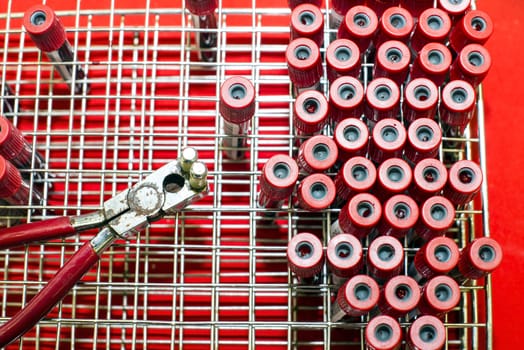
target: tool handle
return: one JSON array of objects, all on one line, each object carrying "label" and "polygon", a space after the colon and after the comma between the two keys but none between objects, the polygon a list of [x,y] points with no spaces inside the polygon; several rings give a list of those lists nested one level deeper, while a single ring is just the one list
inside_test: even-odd
[{"label": "tool handle", "polygon": [[29,301],[26,306],[0,327],[0,349],[19,338],[35,325],[41,319],[50,312],[52,308],[66,296],[69,291],[96,263],[99,259],[99,255],[94,250],[91,244],[88,242],[83,245],[55,275],[40,292]]},{"label": "tool handle", "polygon": [[71,223],[70,217],[64,216],[42,221],[29,223],[7,228],[0,230],[0,249],[4,249],[18,246],[37,241],[43,241],[68,236],[76,233],[76,230]]}]

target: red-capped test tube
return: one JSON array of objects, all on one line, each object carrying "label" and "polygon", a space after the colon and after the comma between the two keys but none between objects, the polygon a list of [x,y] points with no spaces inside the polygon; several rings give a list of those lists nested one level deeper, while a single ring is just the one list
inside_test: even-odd
[{"label": "red-capped test tube", "polygon": [[379,46],[376,55],[373,76],[374,79],[386,77],[394,81],[399,86],[403,84],[409,71],[409,66],[411,59],[411,54],[409,48],[402,42],[394,40],[390,40],[385,42]]},{"label": "red-capped test tube", "polygon": [[358,78],[360,74],[361,64],[360,55],[360,51],[357,45],[353,41],[346,39],[336,39],[330,43],[326,50],[326,64],[327,76],[330,83],[342,76],[350,76]]},{"label": "red-capped test tube", "polygon": [[422,290],[422,296],[418,308],[418,313],[422,315],[430,315],[442,318],[447,313],[457,306],[460,301],[460,291],[458,283],[455,280],[448,276],[437,276],[428,281],[424,286]]},{"label": "red-capped test tube", "polygon": [[414,164],[416,164],[422,160],[428,158],[433,158],[437,157],[440,145],[442,141],[442,132],[440,127],[433,119],[425,118],[421,118],[414,121],[409,127],[407,133],[408,135],[404,155],[406,159]]},{"label": "red-capped test tube", "polygon": [[12,205],[26,205],[30,204],[37,205],[41,204],[42,199],[40,193],[33,188],[32,193],[28,184],[23,179],[18,169],[10,162],[0,155],[0,199],[1,199]]},{"label": "red-capped test tube", "polygon": [[460,273],[460,279],[461,283],[464,279],[480,279],[493,272],[501,263],[503,255],[502,249],[498,242],[491,238],[487,237],[481,237],[467,244],[465,248],[461,252],[458,264],[458,270]]},{"label": "red-capped test tube", "polygon": [[402,342],[402,330],[398,321],[390,316],[384,315],[379,315],[370,320],[365,330],[366,349],[371,350],[399,350]]},{"label": "red-capped test tube", "polygon": [[364,6],[354,6],[347,11],[341,24],[338,31],[338,39],[349,39],[355,42],[359,48],[361,55],[364,55],[371,45],[377,29],[378,27],[378,19],[376,13],[368,7]]},{"label": "red-capped test tube", "polygon": [[438,7],[442,9],[448,13],[452,17],[454,21],[461,18],[470,8],[470,0],[438,0]]},{"label": "red-capped test tube", "polygon": [[461,80],[452,80],[442,90],[441,95],[440,114],[442,121],[451,126],[458,128],[461,134],[474,116],[476,97],[475,91],[471,85],[465,81]]},{"label": "red-capped test tube", "polygon": [[428,8],[433,7],[434,2],[432,1],[434,0],[400,0],[400,6],[403,8],[407,9],[412,15],[412,16],[416,18],[420,16],[423,11]]},{"label": "red-capped test tube", "polygon": [[338,291],[336,299],[332,306],[331,322],[335,322],[339,321],[346,316],[353,317],[359,317],[368,313],[375,307],[379,299],[380,294],[378,285],[371,277],[364,275],[356,275],[347,281]]},{"label": "red-capped test tube", "polygon": [[320,239],[311,233],[306,232],[302,232],[293,237],[288,243],[287,252],[288,265],[291,271],[296,275],[300,282],[307,284],[315,284],[319,282],[320,276],[324,261],[324,252]]},{"label": "red-capped test tube", "polygon": [[297,192],[297,205],[303,209],[310,211],[320,211],[328,208],[334,201],[336,194],[335,186],[331,178],[324,174],[315,173],[317,174],[312,174],[304,178],[299,184]]},{"label": "red-capped test tube", "polygon": [[450,69],[450,80],[463,80],[468,82],[475,88],[484,80],[491,66],[491,57],[487,49],[481,45],[477,44],[469,44],[462,49]]},{"label": "red-capped test tube", "polygon": [[334,133],[334,139],[339,151],[339,161],[344,162],[355,156],[365,156],[368,148],[369,132],[365,123],[356,118],[346,118],[337,124]]},{"label": "red-capped test tube", "polygon": [[475,162],[468,160],[462,160],[455,163],[448,171],[448,182],[443,191],[443,195],[456,205],[463,205],[471,201],[479,191],[482,183],[482,172],[479,166]]},{"label": "red-capped test tube", "polygon": [[208,62],[216,62],[217,34],[217,19],[215,12],[218,6],[217,0],[186,0],[186,7],[191,12],[193,25],[199,30],[196,34],[196,46],[199,48],[198,53],[200,60]]},{"label": "red-capped test tube", "polygon": [[378,179],[376,188],[374,192],[380,199],[384,200],[393,195],[403,193],[407,190],[412,182],[413,176],[411,168],[407,162],[399,158],[389,158],[378,166]]},{"label": "red-capped test tube", "polygon": [[377,122],[382,119],[387,118],[396,118],[399,116],[400,92],[399,86],[395,82],[388,78],[378,78],[371,81],[368,85],[366,92],[367,109],[366,118],[374,122]]},{"label": "red-capped test tube", "polygon": [[444,44],[448,37],[451,27],[452,22],[448,14],[444,11],[440,9],[431,7],[423,11],[420,16],[416,26],[410,43],[412,48],[415,52],[419,52],[427,44],[432,42]]},{"label": "red-capped test tube", "polygon": [[403,116],[405,121],[410,124],[417,119],[422,118],[428,118],[433,119],[436,114],[436,112],[439,95],[437,87],[432,81],[426,78],[418,78],[410,81],[406,86],[404,90]]},{"label": "red-capped test tube", "polygon": [[426,200],[421,207],[420,215],[420,219],[415,228],[416,235],[427,241],[435,237],[444,235],[452,225],[455,219],[455,210],[453,205],[447,198],[440,196],[433,196]]},{"label": "red-capped test tube", "polygon": [[363,251],[361,243],[355,236],[348,234],[340,234],[331,238],[328,243],[326,256],[329,269],[332,273],[332,279],[334,284],[338,285],[342,284],[345,280],[358,274],[362,270],[363,262]]},{"label": "red-capped test tube", "polygon": [[382,214],[382,207],[378,199],[374,196],[368,193],[362,193],[356,195],[347,202],[340,212],[339,217],[331,226],[331,234],[332,236],[344,233],[355,235],[358,239],[364,239],[378,223]]},{"label": "red-capped test tube", "polygon": [[295,101],[293,109],[293,122],[295,129],[295,133],[299,136],[311,136],[320,133],[322,129],[328,121],[328,115],[329,107],[328,102],[323,93],[315,90],[306,90],[298,95]]},{"label": "red-capped test tube", "polygon": [[472,10],[465,15],[453,28],[449,36],[450,47],[458,53],[468,44],[475,43],[483,45],[491,36],[493,32],[493,22],[488,14],[479,10]]},{"label": "red-capped test tube", "polygon": [[378,307],[382,314],[397,318],[404,316],[413,310],[418,306],[420,300],[421,294],[420,288],[417,282],[409,276],[400,275],[391,278],[385,285],[381,292],[381,295],[379,300]]},{"label": "red-capped test tube", "polygon": [[293,10],[296,7],[302,4],[309,3],[307,4],[312,4],[318,7],[320,7],[322,4],[322,0],[287,0],[289,8]]},{"label": "red-capped test tube", "polygon": [[428,43],[420,51],[412,66],[410,78],[415,80],[416,78],[425,77],[433,81],[437,87],[440,87],[447,79],[452,61],[452,55],[448,48],[442,44],[438,43]]},{"label": "red-capped test tube", "polygon": [[264,165],[260,179],[260,183],[259,206],[266,208],[280,208],[284,200],[290,197],[293,192],[296,183],[298,179],[299,171],[296,161],[287,155],[279,154],[271,157]]},{"label": "red-capped test tube", "polygon": [[368,248],[367,259],[368,274],[382,283],[399,274],[402,268],[404,256],[402,245],[399,240],[391,236],[379,236],[372,241]]},{"label": "red-capped test tube", "polygon": [[435,237],[422,246],[416,253],[413,261],[409,267],[409,275],[419,282],[430,279],[439,275],[444,275],[452,271],[457,265],[459,258],[460,251],[456,243],[450,238],[443,236],[439,237]]},{"label": "red-capped test tube", "polygon": [[255,112],[255,93],[253,85],[248,79],[239,76],[235,76],[227,79],[222,85],[220,91],[219,111],[224,119],[224,131],[227,136],[223,141],[223,146],[227,157],[233,160],[241,159],[245,157],[246,139],[250,121]]},{"label": "red-capped test tube", "polygon": [[346,161],[338,173],[334,180],[337,193],[337,203],[344,203],[353,195],[360,193],[369,192],[374,186],[377,176],[377,172],[375,167],[371,161],[364,157],[353,157]]},{"label": "red-capped test tube", "polygon": [[32,160],[33,150],[30,144],[25,139],[20,130],[13,125],[7,118],[0,116],[0,155],[20,169],[29,169],[31,168],[40,169],[44,168],[44,163],[43,159],[39,153],[35,152],[34,163],[32,165]]},{"label": "red-capped test tube", "polygon": [[401,194],[389,198],[383,207],[383,214],[381,222],[377,228],[378,235],[383,235],[392,236],[399,239],[403,238],[415,225],[419,217],[419,209],[417,204],[411,197]]},{"label": "red-capped test tube", "polygon": [[299,38],[290,42],[286,50],[286,58],[288,67],[288,71],[290,79],[293,84],[293,92],[296,95],[305,90],[317,90],[319,86],[321,76],[323,75],[322,62],[319,47],[315,42],[307,38]]},{"label": "red-capped test tube", "polygon": [[444,325],[440,319],[434,316],[426,315],[418,318],[412,323],[407,332],[406,339],[408,349],[413,350],[438,350],[443,349],[446,341],[446,333]]},{"label": "red-capped test tube", "polygon": [[414,22],[410,12],[403,8],[394,6],[386,9],[380,18],[379,23],[379,27],[377,37],[375,40],[375,46],[379,46],[385,42],[391,40],[399,41],[407,45],[414,27]]},{"label": "red-capped test tube", "polygon": [[32,40],[41,51],[45,52],[51,62],[53,62],[56,69],[64,80],[71,86],[75,93],[82,93],[85,86],[85,92],[89,92],[89,84],[85,81],[86,75],[80,64],[75,63],[75,56],[72,47],[67,38],[64,26],[51,8],[42,4],[30,7],[24,14],[23,24]]},{"label": "red-capped test tube", "polygon": [[307,174],[324,172],[333,167],[338,157],[338,150],[336,145],[332,138],[324,135],[316,135],[306,140],[300,147],[297,158],[297,162],[301,171]]},{"label": "red-capped test tube", "polygon": [[291,16],[291,40],[302,37],[311,39],[320,47],[323,42],[323,36],[324,18],[318,6],[307,3],[299,5],[293,9]]},{"label": "red-capped test tube", "polygon": [[427,199],[432,196],[440,194],[446,184],[448,176],[446,168],[442,162],[433,158],[427,158],[417,163],[413,171],[413,183],[408,192],[414,199],[420,203],[424,202]]},{"label": "red-capped test tube", "polygon": [[329,94],[330,96],[330,119],[333,124],[337,124],[342,120],[348,117],[360,118],[363,111],[364,92],[364,88],[358,79],[348,76],[344,76],[336,79],[330,86]]},{"label": "red-capped test tube", "polygon": [[398,120],[391,118],[387,118],[379,121],[373,128],[371,141],[369,145],[369,158],[376,163],[379,164],[390,158],[400,158],[402,155],[407,137],[406,131],[403,125]]}]

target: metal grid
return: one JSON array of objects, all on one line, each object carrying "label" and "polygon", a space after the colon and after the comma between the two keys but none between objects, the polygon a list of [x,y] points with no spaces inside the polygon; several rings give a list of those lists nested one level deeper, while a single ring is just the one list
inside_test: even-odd
[{"label": "metal grid", "polygon": [[[11,0],[0,5],[0,34],[3,39],[1,81],[13,88],[17,113],[7,114],[46,160],[46,169],[23,171],[32,188],[42,188],[44,204],[15,208],[1,217],[10,225],[23,220],[37,221],[47,217],[85,213],[101,208],[102,202],[175,157],[185,144],[197,148],[210,169],[211,195],[176,216],[154,224],[133,240],[114,245],[60,304],[13,348],[136,349],[209,349],[364,349],[363,332],[367,318],[358,323],[330,322],[330,308],[335,290],[326,272],[320,286],[299,286],[287,269],[285,251],[289,237],[305,229],[322,235],[325,245],[338,208],[313,215],[292,206],[281,210],[275,223],[265,218],[256,204],[260,171],[267,159],[278,152],[293,155],[294,139],[291,120],[292,99],[284,52],[289,39],[289,10],[282,1],[244,2],[220,0],[217,63],[200,63],[194,41],[196,32],[182,2],[136,0],[125,3],[98,4],[94,1],[80,1],[66,6],[50,3],[65,24],[78,61],[89,77],[92,92],[73,95],[46,58],[42,57],[21,26],[25,5]],[[0,252],[0,323],[6,320],[40,289],[54,273],[93,232],[87,232],[71,238]],[[231,75],[244,75],[253,81],[257,98],[245,161],[231,161],[223,157],[221,123],[218,113],[218,84]],[[448,349],[491,348],[490,278],[481,284],[461,287],[462,306],[451,312],[446,321]],[[457,225],[451,230],[461,247],[475,236],[489,235],[485,181],[481,200],[457,212]],[[477,116],[465,137],[444,140],[455,145],[441,149],[441,156],[479,160],[485,171],[483,135],[483,105],[480,97]],[[417,250],[406,246],[406,263]],[[329,39],[329,19],[326,15],[326,44]],[[327,82],[322,80],[322,87],[327,93]]]}]

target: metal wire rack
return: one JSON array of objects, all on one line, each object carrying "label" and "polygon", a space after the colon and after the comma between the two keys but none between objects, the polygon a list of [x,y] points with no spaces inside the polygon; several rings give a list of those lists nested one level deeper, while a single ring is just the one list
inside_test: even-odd
[{"label": "metal wire rack", "polygon": [[[1,81],[13,89],[15,113],[4,112],[22,131],[46,161],[46,168],[23,171],[31,187],[43,191],[44,204],[4,208],[1,218],[6,225],[63,215],[80,214],[101,208],[103,202],[178,155],[178,150],[187,145],[197,148],[210,170],[211,195],[175,216],[154,224],[133,240],[116,244],[53,311],[12,348],[59,349],[205,349],[364,349],[363,334],[367,317],[357,323],[331,322],[330,315],[334,288],[326,272],[320,285],[314,287],[297,284],[287,267],[285,251],[289,237],[305,229],[321,234],[326,245],[331,222],[336,218],[338,208],[313,215],[291,206],[282,209],[274,222],[265,218],[256,204],[260,171],[267,159],[275,153],[293,154],[292,101],[284,54],[289,38],[289,10],[282,1],[219,1],[217,63],[200,63],[191,18],[181,2],[147,0],[94,2],[84,1],[50,3],[66,26],[77,64],[85,69],[92,91],[74,95],[46,58],[42,57],[23,29],[22,18],[26,3],[12,0],[0,3]],[[4,321],[30,299],[93,232],[88,232],[69,238],[0,252],[0,322]],[[233,162],[223,156],[221,120],[218,116],[218,84],[231,74],[250,77],[256,90],[256,112],[248,138],[247,159]],[[490,348],[492,334],[490,278],[483,283],[461,287],[462,303],[446,318],[447,349]],[[447,140],[440,156],[475,159],[485,168],[482,97],[479,99],[477,116],[464,137]],[[478,235],[489,235],[485,184],[481,199],[457,212],[457,222],[452,232],[461,246]],[[406,245],[406,263],[417,250]],[[326,44],[329,39],[329,19],[326,15]],[[322,80],[322,87],[327,93],[327,82]]]}]

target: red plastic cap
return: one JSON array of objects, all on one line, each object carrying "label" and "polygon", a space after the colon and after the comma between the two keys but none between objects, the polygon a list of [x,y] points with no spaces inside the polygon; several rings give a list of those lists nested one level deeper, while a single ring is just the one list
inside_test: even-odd
[{"label": "red plastic cap", "polygon": [[443,10],[436,8],[428,8],[421,13],[418,23],[415,28],[414,34],[411,40],[411,47],[417,52],[421,50],[423,46],[430,42],[435,42],[444,43],[450,32],[452,23],[448,14]]},{"label": "red plastic cap", "polygon": [[346,39],[337,39],[330,43],[326,50],[326,55],[327,75],[330,83],[340,76],[351,76],[358,77],[360,72],[360,51],[357,45],[353,41]]},{"label": "red plastic cap", "polygon": [[319,211],[328,208],[334,201],[336,194],[335,186],[331,178],[324,174],[312,174],[303,179],[299,185],[297,193],[299,206],[304,209],[311,211]]},{"label": "red plastic cap", "polygon": [[386,78],[378,78],[371,81],[368,85],[366,92],[366,97],[368,108],[371,110],[367,117],[376,122],[384,118],[396,118],[399,113],[400,91],[399,87],[393,80]]},{"label": "red plastic cap", "polygon": [[321,271],[324,260],[323,248],[320,239],[313,234],[304,232],[298,234],[291,239],[288,244],[287,253],[288,263],[291,271],[301,278],[307,278],[315,276]]},{"label": "red plastic cap", "polygon": [[221,115],[230,123],[239,124],[243,123],[249,120],[253,117],[255,110],[255,93],[253,85],[248,79],[239,76],[235,76],[227,79],[222,85],[220,91],[220,97],[219,110]]},{"label": "red plastic cap", "polygon": [[378,285],[371,277],[364,275],[357,275],[348,280],[340,290],[337,295],[337,301],[343,311],[344,310],[349,316],[359,316],[367,313],[375,307],[379,299],[380,294]]},{"label": "red plastic cap", "polygon": [[328,118],[328,103],[326,97],[321,92],[314,90],[306,90],[298,95],[294,104],[294,125],[298,133],[302,135],[311,135],[319,132],[324,126]]},{"label": "red plastic cap", "polygon": [[324,135],[316,135],[306,140],[300,147],[297,161],[300,169],[308,173],[317,173],[326,171],[334,165],[338,157],[338,149],[332,138]]},{"label": "red plastic cap", "polygon": [[426,278],[441,274],[445,274],[453,270],[457,265],[460,253],[457,244],[450,238],[443,236],[439,237],[436,237],[432,239],[419,249],[415,256],[414,261],[417,270]]},{"label": "red plastic cap", "polygon": [[382,77],[388,77],[393,80],[396,84],[401,85],[404,83],[407,75],[411,58],[411,54],[407,45],[399,41],[393,40],[385,42],[379,46],[376,56],[376,63],[374,73],[373,75],[375,79]]},{"label": "red plastic cap", "polygon": [[341,24],[338,33],[338,38],[351,39],[357,44],[361,53],[363,53],[368,49],[378,27],[378,19],[376,13],[368,7],[364,6],[354,6],[347,12],[342,23]]},{"label": "red plastic cap", "polygon": [[364,156],[367,151],[369,132],[367,126],[360,120],[356,118],[346,118],[337,124],[334,133],[334,139],[339,151],[339,160],[343,162],[354,156]]},{"label": "red plastic cap", "polygon": [[406,161],[399,158],[390,158],[379,165],[378,172],[378,181],[380,185],[379,193],[382,197],[386,194],[390,194],[401,193],[407,190],[412,182],[413,176],[411,168]]},{"label": "red plastic cap", "polygon": [[42,5],[35,5],[27,10],[24,15],[23,24],[31,38],[39,49],[45,52],[50,52],[58,50],[67,40],[64,27],[55,13],[50,7],[40,4]]},{"label": "red plastic cap", "polygon": [[475,162],[468,160],[462,160],[455,163],[448,172],[449,176],[447,185],[444,190],[444,196],[456,205],[463,205],[470,201],[479,192],[483,177],[481,169]]},{"label": "red plastic cap", "polygon": [[480,44],[471,44],[464,47],[452,67],[450,73],[450,80],[456,80],[460,79],[466,81],[475,87],[481,83],[488,73],[492,65],[491,57],[488,50]]},{"label": "red plastic cap", "polygon": [[186,7],[192,14],[200,16],[209,14],[213,13],[218,6],[217,0],[186,0]]},{"label": "red plastic cap", "polygon": [[402,330],[397,320],[396,320],[390,316],[384,315],[379,315],[370,320],[365,330],[366,344],[368,349],[393,350],[399,350],[402,339]]},{"label": "red plastic cap", "polygon": [[24,149],[26,142],[20,130],[15,127],[6,117],[0,116],[0,155],[9,160],[17,158]]},{"label": "red plastic cap", "polygon": [[460,16],[465,14],[466,12],[470,7],[470,0],[439,0],[438,5],[441,9],[445,10],[449,15],[454,16]]},{"label": "red plastic cap", "polygon": [[491,17],[485,12],[478,10],[472,10],[466,14],[458,24],[452,30],[449,37],[450,45],[456,52],[460,52],[463,48],[465,46],[472,43],[484,44],[489,39],[493,33],[493,23]]},{"label": "red plastic cap", "polygon": [[384,206],[383,221],[378,230],[379,234],[393,236],[400,239],[405,236],[410,229],[415,225],[419,217],[419,209],[417,203],[410,197],[403,194],[399,194],[388,199]]},{"label": "red plastic cap", "polygon": [[310,39],[306,38],[297,38],[289,44],[286,50],[286,57],[290,79],[297,88],[304,88],[311,87],[318,83],[323,73],[320,51],[318,45]]},{"label": "red plastic cap", "polygon": [[380,163],[387,159],[401,156],[407,138],[407,134],[405,128],[398,120],[391,118],[386,118],[379,121],[372,130],[372,141],[370,145],[369,156],[375,163]]},{"label": "red plastic cap", "polygon": [[458,264],[460,273],[466,278],[479,279],[492,272],[500,265],[503,255],[502,249],[498,242],[491,238],[485,237],[476,239],[467,245],[462,252]]},{"label": "red plastic cap", "polygon": [[418,317],[413,323],[412,323],[407,333],[407,342],[411,349],[416,350],[439,350],[444,347],[446,339],[446,333],[444,325],[437,317],[429,315]]},{"label": "red plastic cap", "polygon": [[379,236],[372,241],[368,248],[368,263],[372,274],[374,274],[376,278],[383,279],[387,279],[399,273],[403,263],[404,255],[402,245],[399,240],[391,236]]},{"label": "red plastic cap", "polygon": [[0,156],[0,198],[9,198],[16,194],[20,188],[22,184],[22,180],[21,175],[18,169],[14,165],[4,158],[5,157]]},{"label": "red plastic cap", "polygon": [[335,180],[335,184],[337,189],[337,194],[347,199],[350,193],[360,193],[369,191],[375,183],[377,175],[377,172],[375,167],[371,161],[364,157],[354,157],[346,161],[340,171],[339,171]]},{"label": "red plastic cap", "polygon": [[408,10],[398,7],[390,7],[385,10],[380,19],[379,27],[380,33],[379,37],[383,38],[382,42],[388,40],[396,40],[406,42],[413,31],[414,25],[413,17]]},{"label": "red plastic cap", "polygon": [[416,120],[409,126],[408,131],[407,145],[405,155],[411,162],[416,163],[425,158],[433,158],[437,156],[439,147],[442,140],[442,132],[440,127],[434,120],[427,118],[421,118]]},{"label": "red plastic cap", "polygon": [[406,86],[404,90],[404,119],[410,123],[419,118],[432,118],[435,116],[439,93],[436,85],[430,80],[426,78],[418,78],[410,81]]},{"label": "red plastic cap", "polygon": [[430,196],[440,193],[446,184],[448,176],[447,170],[441,161],[431,158],[426,158],[417,163],[413,171],[414,182],[414,186],[410,193],[412,195],[418,200],[425,199]]},{"label": "red plastic cap", "polygon": [[429,43],[424,46],[419,53],[412,67],[411,78],[413,79],[426,76],[434,82],[437,86],[441,86],[444,82],[449,72],[452,61],[452,55],[448,48],[442,44],[438,43]]},{"label": "red plastic cap", "polygon": [[421,209],[421,221],[427,228],[436,233],[443,233],[451,227],[455,219],[455,211],[454,207],[450,201],[444,197],[440,196],[434,196],[425,201]]},{"label": "red plastic cap", "polygon": [[361,267],[363,254],[362,246],[359,240],[353,235],[343,233],[335,236],[329,240],[327,248],[327,260],[330,270],[339,277],[348,278],[358,273]]},{"label": "red plastic cap", "polygon": [[379,307],[383,313],[388,314],[394,317],[401,317],[410,311],[416,308],[420,300],[421,292],[417,282],[412,277],[400,275],[391,278],[385,285],[383,291],[383,298]]},{"label": "red plastic cap", "polygon": [[332,123],[337,123],[345,118],[350,117],[360,118],[362,111],[362,107],[364,99],[364,88],[358,79],[348,76],[343,76],[336,79],[331,85],[329,90],[331,111],[330,111]]},{"label": "red plastic cap", "polygon": [[323,41],[323,36],[324,18],[318,6],[307,3],[299,5],[293,9],[291,16],[291,40],[302,37],[311,39],[319,46],[321,46]]},{"label": "red plastic cap", "polygon": [[476,98],[475,90],[473,88],[468,82],[461,80],[453,80],[446,85],[442,91],[440,110],[442,120],[448,125],[462,127],[460,128],[465,128],[471,119],[474,111]]},{"label": "red plastic cap", "polygon": [[291,195],[298,179],[299,170],[296,161],[287,155],[279,154],[273,156],[267,161],[262,170],[262,175],[260,183],[260,190],[272,199],[275,200],[283,200]]},{"label": "red plastic cap", "polygon": [[455,280],[448,276],[437,276],[428,281],[423,288],[422,301],[423,307],[420,308],[423,314],[433,312],[436,316],[450,311],[457,306],[460,300],[460,291],[459,286]]},{"label": "red plastic cap", "polygon": [[382,214],[382,207],[379,200],[374,196],[368,193],[360,193],[351,198],[341,210],[338,221],[338,223],[342,232],[353,234],[360,239],[364,238],[378,223]]}]

